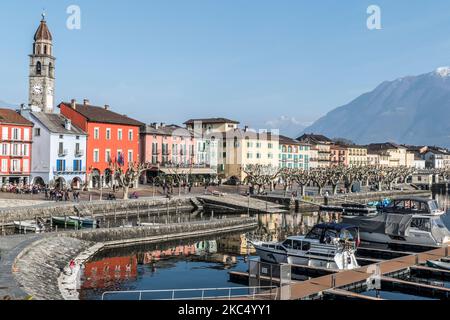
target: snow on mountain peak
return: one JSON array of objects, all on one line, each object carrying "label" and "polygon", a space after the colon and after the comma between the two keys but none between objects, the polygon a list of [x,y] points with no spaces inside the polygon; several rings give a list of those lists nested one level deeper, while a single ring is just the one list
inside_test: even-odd
[{"label": "snow on mountain peak", "polygon": [[440,67],[436,69],[436,73],[440,75],[440,76],[444,78],[445,77],[449,77],[450,75],[450,67]]}]

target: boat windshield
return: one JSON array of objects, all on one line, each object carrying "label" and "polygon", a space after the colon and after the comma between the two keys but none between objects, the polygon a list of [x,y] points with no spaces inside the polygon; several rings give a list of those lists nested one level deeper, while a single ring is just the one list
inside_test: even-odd
[{"label": "boat windshield", "polygon": [[431,223],[429,218],[413,218],[411,221],[411,228],[413,228],[423,231],[431,232]]},{"label": "boat windshield", "polygon": [[434,211],[439,210],[438,204],[436,200],[431,200],[433,201],[429,201],[429,206],[431,211]]},{"label": "boat windshield", "polygon": [[348,229],[342,229],[340,233],[339,237],[341,240],[354,241],[358,238],[358,229],[356,228],[350,228]]},{"label": "boat windshield", "polygon": [[441,218],[440,217],[436,219],[433,219],[431,220],[433,228],[434,227],[436,227],[442,229],[446,229],[447,231],[447,228]]}]

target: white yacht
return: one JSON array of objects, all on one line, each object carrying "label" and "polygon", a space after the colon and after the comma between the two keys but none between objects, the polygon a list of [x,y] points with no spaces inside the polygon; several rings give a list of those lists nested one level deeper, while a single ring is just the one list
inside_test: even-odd
[{"label": "white yacht", "polygon": [[378,212],[371,214],[355,216],[343,214],[342,219],[344,223],[349,223],[358,227],[360,231],[361,241],[366,242],[384,244],[409,245],[439,246],[450,243],[450,233],[441,218],[445,211],[439,208],[437,201],[424,198],[401,198],[393,201],[386,207],[380,208]]},{"label": "white yacht", "polygon": [[316,225],[306,236],[293,236],[289,237],[284,241],[279,243],[271,242],[249,241],[255,248],[257,253],[263,261],[274,263],[285,263],[297,265],[305,265],[309,266],[343,270],[353,269],[359,267],[355,255],[356,249],[359,244],[359,235],[358,228],[351,225],[339,223],[324,223]]}]

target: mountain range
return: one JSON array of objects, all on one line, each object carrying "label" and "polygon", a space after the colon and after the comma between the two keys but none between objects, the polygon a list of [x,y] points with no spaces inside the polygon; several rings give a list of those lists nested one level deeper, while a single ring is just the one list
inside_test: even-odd
[{"label": "mountain range", "polygon": [[450,147],[450,67],[442,67],[432,72],[416,76],[410,76],[397,79],[393,81],[385,81],[372,91],[360,96],[348,104],[337,108],[333,110],[302,131],[302,133],[314,133],[326,135],[330,138],[345,138],[360,144],[383,142],[390,142],[419,145],[435,145]]}]

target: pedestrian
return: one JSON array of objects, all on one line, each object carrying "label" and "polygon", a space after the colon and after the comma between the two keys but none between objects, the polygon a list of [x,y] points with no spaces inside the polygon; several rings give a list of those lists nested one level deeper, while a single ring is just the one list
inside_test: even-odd
[{"label": "pedestrian", "polygon": [[69,266],[71,271],[71,275],[73,274],[75,267],[75,261],[72,259],[70,262]]}]

